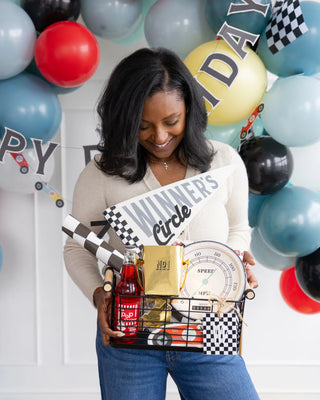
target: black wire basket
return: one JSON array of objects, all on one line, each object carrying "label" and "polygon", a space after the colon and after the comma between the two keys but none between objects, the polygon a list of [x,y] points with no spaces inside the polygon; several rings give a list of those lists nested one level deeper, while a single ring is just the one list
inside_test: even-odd
[{"label": "black wire basket", "polygon": [[[245,302],[246,298],[254,298],[253,290],[249,289],[244,293],[242,298],[238,301],[222,299],[205,299],[173,297],[148,295],[144,296],[125,296],[117,295],[119,301],[115,302],[115,294],[113,298],[111,325],[113,330],[125,330],[125,326],[129,323],[131,330],[130,336],[121,338],[111,338],[111,346],[140,349],[187,351],[202,352],[209,354],[238,354],[239,352]],[[139,315],[139,318],[131,319],[126,317],[126,321],[118,320],[116,329],[115,314],[123,307],[122,303],[129,299],[137,303],[133,314]]]}]

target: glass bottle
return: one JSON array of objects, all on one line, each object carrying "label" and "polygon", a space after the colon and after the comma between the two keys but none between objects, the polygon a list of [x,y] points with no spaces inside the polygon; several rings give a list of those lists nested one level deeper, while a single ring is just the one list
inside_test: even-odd
[{"label": "glass bottle", "polygon": [[139,323],[140,295],[140,286],[138,282],[137,271],[135,263],[135,246],[126,246],[121,274],[121,278],[115,289],[115,330],[122,331],[125,335],[122,337],[114,340],[118,342],[129,343],[134,343],[137,337]]}]

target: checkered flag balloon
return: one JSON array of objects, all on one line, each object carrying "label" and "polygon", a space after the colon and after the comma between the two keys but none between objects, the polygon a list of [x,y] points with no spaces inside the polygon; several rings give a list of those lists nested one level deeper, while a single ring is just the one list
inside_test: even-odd
[{"label": "checkered flag balloon", "polygon": [[302,35],[308,31],[308,28],[304,20],[299,0],[286,0],[282,1],[276,1],[273,10],[272,16],[266,28],[266,36],[269,49],[274,54],[276,53]]},{"label": "checkered flag balloon", "polygon": [[68,215],[65,219],[63,224],[62,229],[66,234],[74,239],[78,243],[94,255],[101,261],[105,264],[113,267],[116,271],[120,272],[123,262],[123,255],[115,249],[102,239],[98,238],[96,234],[75,218],[71,215]]},{"label": "checkered flag balloon", "polygon": [[240,340],[241,326],[241,322],[238,313],[234,310],[229,311],[231,312],[221,314],[220,317],[215,313],[208,313],[204,314],[202,323],[203,329],[203,351],[205,354],[224,355],[229,355],[238,354]]}]

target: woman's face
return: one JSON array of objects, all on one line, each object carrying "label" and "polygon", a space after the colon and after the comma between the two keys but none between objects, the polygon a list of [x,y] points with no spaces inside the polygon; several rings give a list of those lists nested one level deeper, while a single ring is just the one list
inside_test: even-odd
[{"label": "woman's face", "polygon": [[143,110],[139,134],[139,142],[153,158],[162,159],[169,159],[175,151],[182,140],[184,135],[186,114],[185,100],[180,97],[178,91],[171,91],[169,92],[159,92],[147,98]]}]

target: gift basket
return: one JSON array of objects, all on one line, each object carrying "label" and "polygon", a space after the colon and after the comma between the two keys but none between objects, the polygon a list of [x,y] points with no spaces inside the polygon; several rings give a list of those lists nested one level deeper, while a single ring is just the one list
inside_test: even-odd
[{"label": "gift basket", "polygon": [[[126,335],[122,338],[111,339],[111,346],[142,349],[188,351],[203,352],[207,354],[238,354],[239,351],[245,300],[254,298],[254,292],[246,287],[246,278],[245,269],[239,256],[228,247],[220,243],[211,241],[202,241],[183,246],[145,246],[143,260],[134,263],[136,270],[136,278],[140,287],[134,294],[122,294],[116,291],[116,281],[114,281],[114,289],[112,319],[112,329],[123,331]],[[139,279],[139,269],[143,272]]]}]

